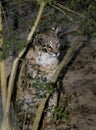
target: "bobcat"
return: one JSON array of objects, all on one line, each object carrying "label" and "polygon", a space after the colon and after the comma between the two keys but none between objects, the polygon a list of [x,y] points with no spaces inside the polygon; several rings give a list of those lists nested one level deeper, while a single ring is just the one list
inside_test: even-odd
[{"label": "bobcat", "polygon": [[28,61],[32,64],[34,64],[38,66],[38,68],[39,66],[38,71],[43,72],[41,75],[43,81],[45,79],[48,83],[51,79],[51,78],[55,71],[58,63],[59,47],[59,41],[57,35],[52,31],[47,31],[45,32],[43,34],[43,32],[37,35],[33,44],[32,50],[31,48],[29,51],[29,52],[26,57],[28,57],[26,58],[30,60]]},{"label": "bobcat", "polygon": [[[26,56],[26,60],[22,65],[20,74],[19,79],[17,86],[17,96],[16,100],[17,108],[19,108],[18,112],[19,111],[22,111],[22,116],[24,116],[23,112],[29,113],[35,115],[36,111],[36,107],[37,108],[39,103],[45,95],[46,93],[46,87],[51,87],[45,84],[48,83],[49,83],[58,65],[59,47],[60,45],[59,40],[57,36],[53,30],[48,30],[37,34],[32,45]],[[55,92],[55,94],[50,98],[48,107],[53,106],[54,102],[57,103],[54,100],[54,97],[56,101],[57,100],[57,92]],[[47,117],[50,118],[50,111],[49,114],[47,112]],[[29,78],[26,78],[27,77]]]}]

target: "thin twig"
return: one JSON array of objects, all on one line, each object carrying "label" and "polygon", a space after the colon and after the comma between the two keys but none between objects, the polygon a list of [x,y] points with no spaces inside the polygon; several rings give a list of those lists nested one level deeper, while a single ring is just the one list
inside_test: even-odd
[{"label": "thin twig", "polygon": [[54,1],[54,5],[58,6],[63,9],[69,12],[79,16],[83,18],[86,18],[86,16],[84,16],[84,15],[77,12],[68,8],[64,6],[59,3],[55,3]]},{"label": "thin twig", "polygon": [[65,15],[66,15],[66,12],[59,7],[53,4],[51,6],[55,8],[61,12]]},{"label": "thin twig", "polygon": [[[51,6],[63,13],[66,17],[73,25],[75,28],[75,24],[73,20],[64,10],[57,6],[53,4]],[[56,15],[54,16],[59,17],[55,14],[52,15]],[[67,32],[63,33],[66,34],[67,34]],[[61,35],[63,35],[62,33]],[[65,24],[65,23],[64,22],[64,24]]]},{"label": "thin twig", "polygon": [[63,13],[73,24],[73,20],[68,16],[66,12],[59,7],[53,4],[51,6]]},{"label": "thin twig", "polygon": [[65,35],[71,33],[75,32],[79,29],[80,25],[78,25],[75,29],[69,30],[65,32],[59,33],[59,36]]}]

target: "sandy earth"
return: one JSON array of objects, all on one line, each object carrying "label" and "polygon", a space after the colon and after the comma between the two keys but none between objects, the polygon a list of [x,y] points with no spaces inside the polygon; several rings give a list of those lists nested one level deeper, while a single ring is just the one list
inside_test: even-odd
[{"label": "sandy earth", "polygon": [[72,67],[69,68],[69,70],[66,75],[64,79],[65,93],[66,94],[67,92],[70,96],[71,94],[71,99],[68,103],[68,106],[72,108],[72,113],[70,113],[70,119],[69,124],[77,126],[76,127],[76,129],[81,130],[95,130],[96,128],[96,45],[94,42],[94,45],[90,44],[83,48],[80,53],[77,57],[72,66]]}]

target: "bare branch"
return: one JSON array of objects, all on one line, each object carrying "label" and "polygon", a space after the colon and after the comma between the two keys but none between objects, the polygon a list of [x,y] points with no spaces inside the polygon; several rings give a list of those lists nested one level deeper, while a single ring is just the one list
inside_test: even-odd
[{"label": "bare branch", "polygon": [[6,100],[7,92],[7,88],[6,84],[7,86],[6,79],[6,74],[5,61],[3,60],[0,64],[1,74],[0,72],[1,82],[1,90],[2,98],[2,102],[3,112],[4,112],[6,104]]},{"label": "bare branch", "polygon": [[[3,59],[1,62],[0,60],[0,76],[1,80],[0,78],[1,83],[1,87],[2,101],[3,111],[4,111],[6,103],[6,90],[7,92],[6,85],[6,75],[5,62]],[[1,12],[1,8],[0,9],[0,33],[1,31],[0,36],[0,48],[2,48],[3,42],[2,29],[2,19]],[[0,3],[0,8],[1,6],[1,5]]]},{"label": "bare branch", "polygon": [[75,32],[79,29],[80,25],[79,25],[74,29],[72,29],[65,32],[60,33],[59,36],[66,35],[66,34]]},{"label": "bare branch", "polygon": [[51,6],[63,13],[66,17],[67,18],[72,22],[74,21],[69,17],[67,13],[59,7],[53,4]]},{"label": "bare branch", "polygon": [[59,3],[55,3],[54,1],[54,5],[57,6],[58,6],[63,9],[69,12],[79,16],[83,18],[86,18],[84,15],[77,12],[68,8],[64,6]]},{"label": "bare branch", "polygon": [[45,98],[41,101],[36,113],[36,115],[33,125],[32,130],[38,130],[40,121],[41,121],[41,116],[42,118],[43,111],[45,107],[45,105],[50,95],[51,94],[47,94],[46,98]]}]

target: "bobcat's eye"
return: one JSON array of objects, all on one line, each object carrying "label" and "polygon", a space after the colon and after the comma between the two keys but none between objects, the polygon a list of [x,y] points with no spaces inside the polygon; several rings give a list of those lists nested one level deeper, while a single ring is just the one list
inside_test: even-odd
[{"label": "bobcat's eye", "polygon": [[43,47],[42,48],[41,46],[40,51],[44,52],[47,52],[47,49]]},{"label": "bobcat's eye", "polygon": [[47,45],[47,48],[51,49],[53,48],[49,45]]}]

